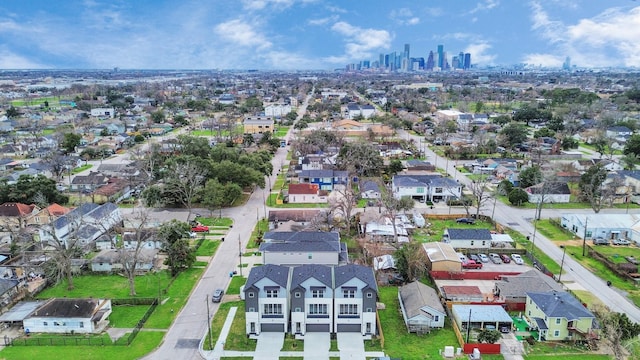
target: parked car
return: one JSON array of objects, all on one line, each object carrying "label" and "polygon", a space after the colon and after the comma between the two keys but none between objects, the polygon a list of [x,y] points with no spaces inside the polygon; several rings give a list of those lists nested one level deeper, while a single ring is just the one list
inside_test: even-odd
[{"label": "parked car", "polygon": [[215,290],[214,291],[212,295],[212,302],[217,303],[221,302],[222,298],[224,294],[224,290],[219,288]]},{"label": "parked car", "polygon": [[457,224],[458,223],[469,224],[475,224],[475,219],[471,218],[460,218],[456,219]]},{"label": "parked car", "polygon": [[461,253],[457,253],[458,256],[462,263],[468,262],[469,261],[469,257],[468,259],[467,256]]},{"label": "parked car", "polygon": [[524,263],[523,259],[522,258],[519,254],[511,254],[511,259],[512,257],[513,262],[519,265],[523,265]]},{"label": "parked car", "polygon": [[498,254],[494,253],[490,253],[489,256],[492,262],[496,264],[501,264],[502,262],[501,258]]},{"label": "parked car", "polygon": [[619,239],[614,239],[612,242],[613,245],[624,245],[624,246],[632,244],[630,243],[632,242],[626,239],[621,239],[621,238]]},{"label": "parked car", "polygon": [[593,244],[596,245],[609,245],[609,240],[604,238],[598,237],[600,238],[594,238],[593,240]]},{"label": "parked car", "polygon": [[474,260],[470,260],[466,262],[463,262],[462,267],[462,268],[467,269],[482,269],[483,265],[481,262],[475,262]]},{"label": "parked car", "polygon": [[480,263],[481,261],[478,255],[474,254],[470,254],[469,257],[469,258],[477,263]]},{"label": "parked car", "polygon": [[207,232],[209,231],[209,227],[204,225],[196,225],[191,228],[192,233],[193,232]]},{"label": "parked car", "polygon": [[479,254],[478,255],[479,259],[480,257],[481,262],[486,263],[488,263],[490,261],[488,256],[486,254],[482,253],[481,253]]},{"label": "parked car", "polygon": [[640,264],[640,261],[633,256],[626,256],[625,259],[629,262],[633,264],[638,265]]},{"label": "parked car", "polygon": [[500,256],[501,260],[505,263],[509,263],[511,262],[511,258],[507,255],[505,254],[501,254]]}]

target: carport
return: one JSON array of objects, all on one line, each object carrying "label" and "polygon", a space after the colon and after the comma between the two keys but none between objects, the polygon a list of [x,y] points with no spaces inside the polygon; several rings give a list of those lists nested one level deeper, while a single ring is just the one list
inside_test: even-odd
[{"label": "carport", "polygon": [[493,328],[494,330],[498,330],[505,326],[511,329],[513,320],[501,305],[452,305],[452,314],[455,321],[460,329],[467,329],[467,325],[470,323],[471,328]]},{"label": "carport", "polygon": [[22,326],[23,320],[26,318],[37,309],[45,302],[41,301],[24,301],[18,303],[5,313],[0,316],[0,322],[5,323],[12,325],[18,325]]}]

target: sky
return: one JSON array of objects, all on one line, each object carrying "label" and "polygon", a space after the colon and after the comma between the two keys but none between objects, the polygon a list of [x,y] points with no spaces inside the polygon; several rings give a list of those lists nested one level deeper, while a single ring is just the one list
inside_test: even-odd
[{"label": "sky", "polygon": [[471,53],[472,63],[477,66],[528,64],[533,66],[560,67],[568,56],[574,66],[587,68],[640,66],[640,1],[632,0],[393,0],[83,0],[2,0],[0,4],[0,69],[192,69],[331,70],[364,60],[376,61],[381,53],[402,52],[405,44],[410,44],[412,57],[425,57],[441,43],[450,58],[461,51]]}]

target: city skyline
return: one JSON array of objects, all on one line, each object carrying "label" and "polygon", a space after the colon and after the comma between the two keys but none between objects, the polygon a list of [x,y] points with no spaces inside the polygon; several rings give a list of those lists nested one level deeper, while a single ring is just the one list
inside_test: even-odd
[{"label": "city skyline", "polygon": [[569,57],[576,67],[640,67],[640,44],[635,41],[640,32],[636,24],[640,19],[640,6],[630,0],[591,1],[585,0],[533,0],[518,2],[499,0],[483,0],[464,2],[411,1],[399,0],[391,3],[378,0],[363,3],[311,0],[274,0],[210,1],[144,0],[134,1],[72,0],[59,3],[36,0],[20,3],[12,1],[1,4],[0,31],[0,69],[106,69],[116,67],[124,69],[196,69],[329,70],[365,60],[377,61],[380,54],[403,53],[403,44],[411,44],[411,56],[426,58],[442,44],[448,51],[448,61],[460,53],[471,54],[473,65],[484,66],[525,64],[561,68]]}]

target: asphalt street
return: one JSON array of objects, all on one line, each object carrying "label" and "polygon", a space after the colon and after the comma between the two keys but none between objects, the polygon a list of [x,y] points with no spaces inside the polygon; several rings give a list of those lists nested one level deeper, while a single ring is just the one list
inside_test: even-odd
[{"label": "asphalt street", "polygon": [[[630,319],[640,324],[640,309],[636,306],[619,291],[614,288],[607,286],[605,282],[567,255],[564,260],[564,272],[561,278],[564,283],[574,282],[594,295],[612,310],[617,312],[626,313]],[[495,218],[497,222],[533,238],[534,227],[531,221],[535,215],[535,209],[520,209],[512,207],[498,201],[495,207]],[[446,168],[447,173],[464,184],[468,185],[472,182],[463,174],[455,170],[455,161],[448,161],[444,158],[440,157],[426,146],[424,150],[428,161],[439,164],[441,168]],[[560,265],[564,251],[541,234],[536,231],[535,245]],[[568,210],[544,209],[541,214],[542,218],[561,217],[562,213],[579,213],[596,214],[590,209],[574,209]],[[410,134],[400,129],[399,134],[404,139],[413,139],[416,144],[425,141],[423,137]],[[487,205],[480,211],[485,215],[491,215],[493,211],[493,201],[489,201]],[[625,213],[625,209],[604,209],[600,213]],[[629,212],[639,212],[635,208]]]}]

